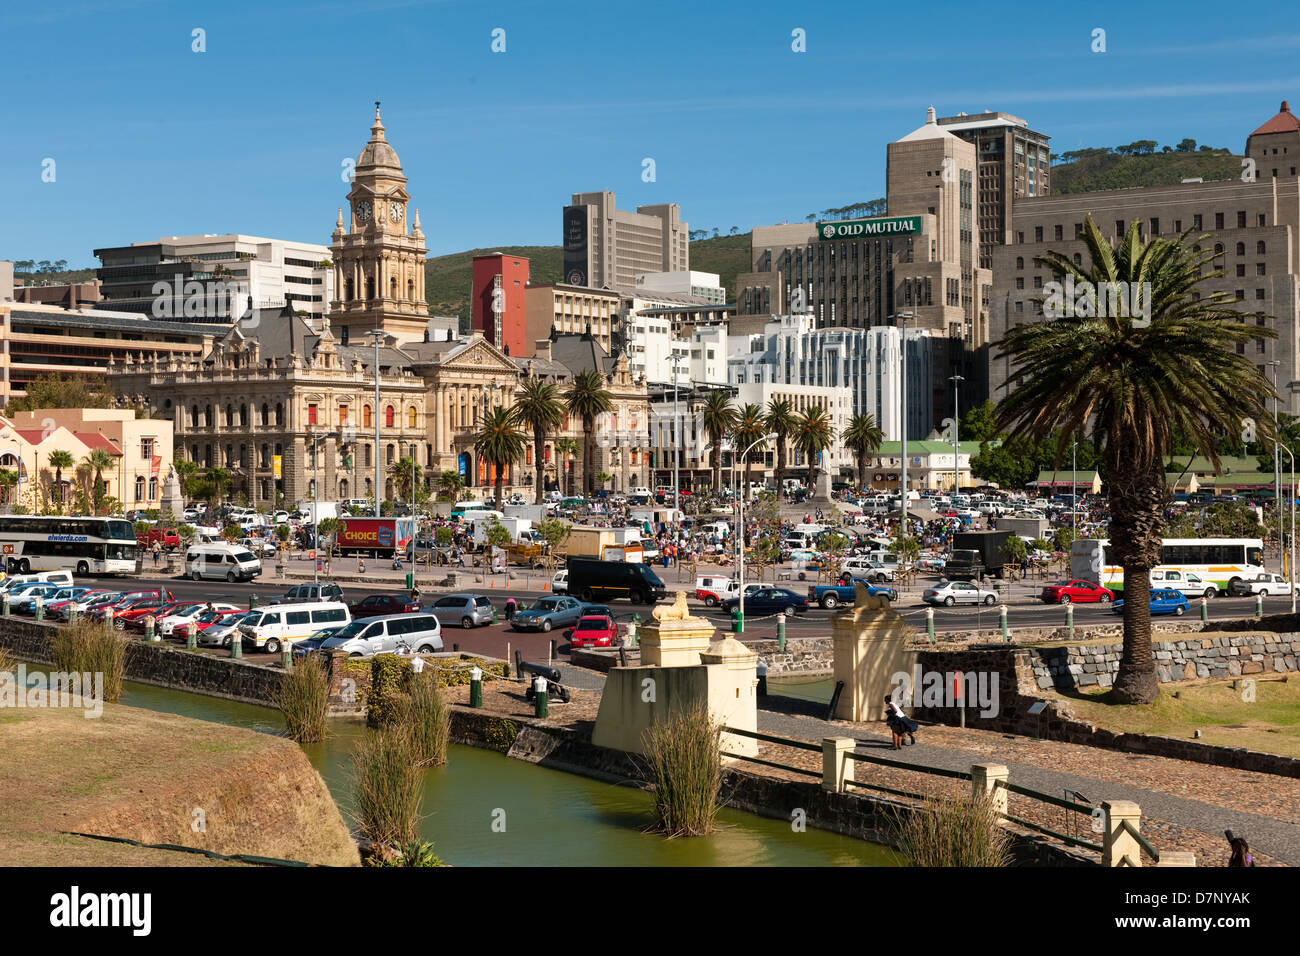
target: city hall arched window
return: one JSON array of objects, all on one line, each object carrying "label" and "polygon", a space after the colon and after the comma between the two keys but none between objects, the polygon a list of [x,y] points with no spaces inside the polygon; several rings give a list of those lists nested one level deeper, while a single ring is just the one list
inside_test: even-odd
[{"label": "city hall arched window", "polygon": [[395,422],[395,412],[394,407],[390,405],[385,408],[385,419],[384,423],[385,427],[393,427]]},{"label": "city hall arched window", "polygon": [[363,406],[363,423],[364,427],[373,427],[372,408],[368,404]]},{"label": "city hall arched window", "polygon": [[408,417],[407,427],[413,429],[417,427],[417,409],[412,405],[408,410]]}]

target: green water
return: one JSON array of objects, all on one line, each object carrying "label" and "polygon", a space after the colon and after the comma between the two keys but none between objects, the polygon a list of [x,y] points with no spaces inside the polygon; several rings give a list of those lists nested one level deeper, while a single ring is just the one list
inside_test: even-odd
[{"label": "green water", "polygon": [[830,677],[803,677],[777,678],[769,677],[767,681],[768,694],[784,696],[821,703],[829,704],[834,688],[834,679]]},{"label": "green water", "polygon": [[[896,866],[895,856],[884,847],[810,828],[796,833],[789,823],[725,808],[719,815],[720,831],[708,837],[670,840],[642,830],[650,821],[651,795],[634,787],[613,785],[511,759],[497,753],[464,746],[451,746],[448,764],[425,773],[422,833],[446,862],[456,865],[681,866]],[[283,728],[278,712],[270,709],[127,682],[121,703],[276,734]],[[367,731],[359,721],[332,721],[332,736],[325,742],[303,748],[346,816],[350,798],[346,767],[353,743]]]}]

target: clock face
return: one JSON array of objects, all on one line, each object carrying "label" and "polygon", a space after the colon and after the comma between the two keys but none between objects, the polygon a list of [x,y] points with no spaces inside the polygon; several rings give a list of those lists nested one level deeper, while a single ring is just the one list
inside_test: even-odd
[{"label": "clock face", "polygon": [[359,222],[364,223],[370,221],[372,209],[371,202],[363,200],[356,205],[356,216]]},{"label": "clock face", "polygon": [[404,214],[403,207],[397,203],[391,203],[389,209],[389,215],[392,222],[399,223],[402,221]]}]

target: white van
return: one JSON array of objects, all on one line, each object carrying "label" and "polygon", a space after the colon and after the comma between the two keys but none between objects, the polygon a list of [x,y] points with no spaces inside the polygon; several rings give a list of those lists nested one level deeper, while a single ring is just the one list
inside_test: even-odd
[{"label": "white van", "polygon": [[401,653],[400,644],[406,644],[415,654],[440,652],[444,647],[439,619],[432,614],[409,613],[356,619],[332,634],[322,643],[321,649],[325,654],[337,649],[352,657],[370,657],[380,653]]},{"label": "white van", "polygon": [[22,584],[37,582],[56,584],[68,586],[73,585],[73,579],[72,572],[67,570],[56,570],[9,576],[0,585],[0,591],[7,591]]},{"label": "white van", "polygon": [[257,557],[244,547],[223,543],[203,543],[190,546],[185,555],[185,573],[193,580],[225,580],[232,583],[236,581],[248,581],[260,575],[263,565]]},{"label": "white van", "polygon": [[270,605],[264,610],[258,619],[252,614],[238,625],[244,641],[273,654],[278,653],[285,644],[290,644],[310,636],[317,631],[327,627],[341,627],[351,622],[352,618],[346,604],[339,602],[318,602],[305,604]]}]

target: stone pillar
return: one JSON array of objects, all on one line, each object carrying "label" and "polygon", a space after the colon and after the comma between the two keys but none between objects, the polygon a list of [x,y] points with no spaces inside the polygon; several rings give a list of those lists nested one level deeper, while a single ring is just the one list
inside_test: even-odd
[{"label": "stone pillar", "polygon": [[1123,865],[1138,867],[1142,866],[1140,845],[1123,827],[1124,822],[1130,822],[1135,829],[1140,829],[1141,812],[1137,803],[1124,800],[1102,802],[1104,813],[1103,867],[1117,867]]},{"label": "stone pillar", "polygon": [[832,615],[830,620],[833,642],[833,663],[834,679],[845,684],[833,718],[854,721],[880,721],[884,719],[884,699],[894,688],[893,676],[899,673],[910,673],[905,652],[908,628],[899,614],[891,608],[886,598],[866,596],[865,589],[859,593],[858,603]]},{"label": "stone pillar", "polygon": [[828,737],[823,739],[822,746],[823,759],[822,788],[837,793],[847,791],[846,782],[854,780],[854,771],[853,762],[846,755],[855,749],[857,742],[853,738],[841,737]]},{"label": "stone pillar", "polygon": [[[701,653],[710,650],[710,642],[715,630],[714,626],[705,619],[686,616],[686,592],[677,592],[677,600],[673,607],[666,609],[662,619],[653,619],[640,627],[639,636],[641,652],[640,660],[643,665],[670,667],[698,665],[702,663]],[[676,613],[680,607],[680,616],[672,617],[668,615]]]},{"label": "stone pillar", "polygon": [[[707,650],[699,654],[700,663],[708,666],[708,706],[713,718],[724,726],[757,733],[757,654],[728,634],[721,640],[709,644]],[[731,754],[754,756],[758,755],[758,741],[753,738],[724,732],[721,739],[721,750]],[[732,762],[724,757],[724,762]]]},{"label": "stone pillar", "polygon": [[1187,851],[1162,850],[1160,860],[1156,863],[1156,867],[1196,867],[1195,854]]},{"label": "stone pillar", "polygon": [[1006,784],[1010,773],[1006,766],[994,764],[977,764],[971,766],[972,786],[972,795],[978,798],[981,794],[987,794],[991,799],[995,810],[1001,817],[1008,813],[1008,791],[997,783]]}]

